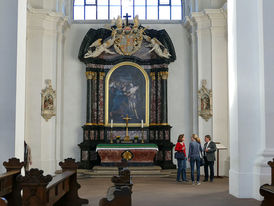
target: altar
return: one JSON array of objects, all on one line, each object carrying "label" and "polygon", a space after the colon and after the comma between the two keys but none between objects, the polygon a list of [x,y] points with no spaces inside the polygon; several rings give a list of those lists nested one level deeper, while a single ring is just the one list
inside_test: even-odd
[{"label": "altar", "polygon": [[97,151],[99,155],[101,160],[101,165],[104,166],[112,166],[118,164],[116,163],[120,163],[122,158],[128,160],[128,164],[131,166],[144,166],[153,165],[154,161],[154,159],[158,150],[158,146],[155,144],[98,144],[96,148],[96,153]]},{"label": "altar", "polygon": [[173,163],[173,149],[174,145],[170,139],[170,133],[171,127],[168,122],[168,109],[167,105],[168,89],[168,64],[176,60],[176,56],[173,44],[168,34],[165,30],[156,30],[143,27],[136,16],[131,24],[127,19],[125,22],[119,17],[108,26],[108,28],[90,29],[85,36],[81,45],[78,56],[79,60],[86,65],[86,84],[87,88],[86,105],[86,123],[82,126],[83,132],[83,140],[79,145],[81,153],[79,168],[87,169],[91,169],[95,166],[109,165],[119,163],[122,158],[129,159],[130,164],[141,165],[157,165],[165,169],[177,168]]}]

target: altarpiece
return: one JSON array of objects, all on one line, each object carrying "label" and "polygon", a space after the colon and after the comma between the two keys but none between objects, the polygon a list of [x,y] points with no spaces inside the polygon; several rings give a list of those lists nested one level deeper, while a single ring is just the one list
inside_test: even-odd
[{"label": "altarpiece", "polygon": [[96,150],[97,144],[116,144],[116,141],[122,143],[125,136],[125,117],[129,118],[127,131],[129,140],[134,144],[134,139],[145,144],[154,144],[158,146],[158,151],[154,160],[154,165],[159,165],[163,168],[176,168],[172,161],[173,157],[172,151],[174,145],[170,140],[170,133],[171,127],[168,123],[167,94],[168,65],[176,59],[175,51],[171,39],[165,30],[158,30],[148,29],[139,24],[137,15],[132,23],[128,23],[128,18],[125,22],[119,17],[117,18],[114,25],[110,25],[106,28],[95,29],[91,28],[87,33],[84,38],[81,45],[78,57],[80,61],[86,64],[87,90],[86,124],[82,126],[83,130],[83,142],[79,144],[81,151],[81,157],[80,168],[91,168],[96,165],[101,165],[101,160]]}]

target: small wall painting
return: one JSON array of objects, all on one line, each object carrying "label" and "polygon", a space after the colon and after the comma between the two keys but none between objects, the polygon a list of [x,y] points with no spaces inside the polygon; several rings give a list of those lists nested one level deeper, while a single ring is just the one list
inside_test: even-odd
[{"label": "small wall painting", "polygon": [[198,92],[198,110],[199,116],[200,116],[207,121],[211,118],[213,114],[212,95],[212,90],[210,90],[206,88],[207,82],[206,80],[202,80],[202,86],[200,90]]},{"label": "small wall painting", "polygon": [[46,80],[46,88],[42,90],[41,95],[41,115],[47,122],[52,116],[56,116],[55,105],[56,95],[56,91],[54,91],[52,87],[51,80]]}]

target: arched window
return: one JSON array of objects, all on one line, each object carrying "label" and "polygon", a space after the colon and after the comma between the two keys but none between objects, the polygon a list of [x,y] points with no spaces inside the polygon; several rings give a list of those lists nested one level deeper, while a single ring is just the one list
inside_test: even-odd
[{"label": "arched window", "polygon": [[73,11],[73,20],[107,20],[115,18],[119,15],[123,17],[127,12],[131,20],[137,14],[141,20],[183,20],[183,7],[182,0],[74,0]]}]

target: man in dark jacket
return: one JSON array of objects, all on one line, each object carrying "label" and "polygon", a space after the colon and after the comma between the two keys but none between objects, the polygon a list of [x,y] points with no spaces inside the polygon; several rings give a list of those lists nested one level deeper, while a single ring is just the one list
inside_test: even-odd
[{"label": "man in dark jacket", "polygon": [[214,165],[215,157],[216,145],[211,139],[210,135],[206,135],[205,138],[205,142],[203,150],[204,152],[204,161],[205,159],[204,169],[205,177],[204,182],[207,182],[208,180],[208,166],[210,169],[210,181],[213,182],[214,174]]}]

